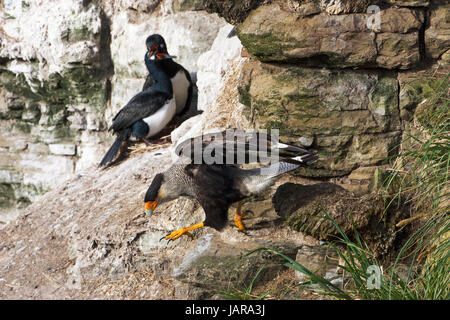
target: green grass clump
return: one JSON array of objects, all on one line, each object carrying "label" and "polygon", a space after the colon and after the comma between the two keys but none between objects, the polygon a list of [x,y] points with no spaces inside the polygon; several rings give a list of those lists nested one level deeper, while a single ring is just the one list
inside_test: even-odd
[{"label": "green grass clump", "polygon": [[[336,286],[326,279],[315,274],[294,260],[273,249],[265,247],[252,251],[249,255],[259,251],[270,251],[284,258],[284,265],[309,276],[310,282],[319,286],[323,295],[340,299],[395,300],[450,300],[450,221],[449,216],[450,190],[448,180],[450,161],[450,108],[448,74],[436,91],[436,95],[429,99],[426,106],[421,106],[422,110],[415,124],[419,126],[418,134],[406,134],[404,141],[409,139],[408,149],[395,156],[395,163],[383,186],[383,190],[391,195],[392,201],[386,204],[386,209],[396,203],[411,203],[411,216],[397,223],[396,227],[401,231],[407,224],[413,230],[405,240],[390,265],[384,266],[374,257],[376,256],[364,242],[354,227],[351,237],[343,231],[326,211],[322,218],[330,221],[339,233],[335,240],[327,244],[336,251],[340,261],[338,265],[344,279],[343,287]],[[406,270],[401,270],[404,265]]]}]

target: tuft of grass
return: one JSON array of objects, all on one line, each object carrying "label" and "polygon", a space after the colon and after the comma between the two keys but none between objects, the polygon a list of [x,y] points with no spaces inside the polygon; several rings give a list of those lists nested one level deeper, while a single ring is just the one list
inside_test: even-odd
[{"label": "tuft of grass", "polygon": [[[415,230],[405,241],[391,265],[383,267],[355,229],[351,239],[324,209],[324,218],[330,221],[339,233],[335,240],[327,244],[336,251],[340,259],[338,266],[346,276],[343,288],[339,288],[326,279],[315,274],[297,262],[273,249],[265,247],[249,252],[248,256],[262,250],[270,251],[282,257],[286,266],[309,276],[311,282],[322,288],[322,294],[338,299],[399,300],[450,300],[450,196],[449,178],[450,156],[450,105],[448,79],[449,74],[438,87],[435,95],[421,108],[426,110],[420,114],[418,134],[406,134],[404,141],[410,139],[409,148],[396,155],[394,166],[384,183],[383,191],[390,194],[391,201],[386,204],[386,209],[395,203],[411,203],[412,216],[397,223],[396,227],[400,229],[409,224],[413,224]],[[406,274],[400,267],[406,263]]]},{"label": "tuft of grass", "polygon": [[450,242],[448,238],[428,248],[428,258],[423,264],[419,265],[420,261],[418,246],[413,251],[413,256],[405,277],[401,275],[399,261],[403,260],[404,254],[413,243],[419,243],[424,240],[431,230],[438,225],[441,230],[431,238],[435,241],[449,231],[449,220],[447,216],[444,220],[442,215],[436,215],[415,232],[402,247],[393,265],[385,270],[362,240],[355,228],[353,241],[349,238],[325,210],[324,219],[330,220],[340,233],[338,239],[328,244],[335,250],[342,263],[337,265],[345,275],[347,275],[343,289],[333,284],[329,280],[317,275],[299,263],[274,249],[265,247],[250,251],[247,256],[259,251],[270,251],[282,257],[285,261],[284,266],[300,272],[308,276],[311,284],[319,285],[321,294],[337,299],[394,300],[448,300],[450,296],[450,267],[449,250]]},{"label": "tuft of grass", "polygon": [[257,295],[253,294],[253,287],[256,280],[259,276],[260,274],[266,266],[264,265],[257,271],[255,275],[252,279],[247,287],[243,289],[234,288],[226,290],[220,293],[220,294],[224,299],[231,300],[261,300],[265,298],[265,297],[269,295],[269,293],[264,293],[260,295]]}]

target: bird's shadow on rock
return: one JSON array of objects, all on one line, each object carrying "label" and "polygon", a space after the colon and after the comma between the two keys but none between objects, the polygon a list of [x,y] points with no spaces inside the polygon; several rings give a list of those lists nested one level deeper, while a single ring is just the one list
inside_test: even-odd
[{"label": "bird's shadow on rock", "polygon": [[328,195],[338,193],[343,193],[350,194],[345,189],[335,184],[328,182],[322,182],[316,184],[306,185],[291,183],[286,183],[279,186],[276,191],[272,199],[275,211],[281,217],[285,219],[289,217],[293,213],[300,208],[317,199],[320,197],[325,197]]}]

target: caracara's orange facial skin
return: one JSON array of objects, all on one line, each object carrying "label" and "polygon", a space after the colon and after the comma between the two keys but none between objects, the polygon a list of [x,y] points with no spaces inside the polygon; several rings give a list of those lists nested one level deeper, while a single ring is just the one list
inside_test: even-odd
[{"label": "caracara's orange facial skin", "polygon": [[148,215],[152,213],[156,207],[158,203],[158,201],[156,200],[154,201],[150,201],[145,203],[145,214]]}]

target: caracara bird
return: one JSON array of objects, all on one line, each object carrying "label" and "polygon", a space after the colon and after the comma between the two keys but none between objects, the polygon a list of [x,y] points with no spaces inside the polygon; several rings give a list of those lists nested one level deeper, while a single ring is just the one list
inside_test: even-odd
[{"label": "caracara bird", "polygon": [[[147,216],[153,212],[158,204],[176,199],[181,196],[189,197],[198,201],[204,210],[206,218],[203,222],[177,230],[162,238],[170,241],[185,235],[192,237],[190,231],[207,226],[219,230],[223,229],[227,222],[227,213],[229,208],[233,203],[238,202],[237,210],[234,217],[235,224],[240,230],[245,232],[245,228],[242,222],[241,201],[246,198],[262,192],[272,185],[280,175],[311,163],[318,159],[317,155],[307,150],[296,146],[273,142],[267,134],[255,133],[248,133],[237,130],[227,130],[227,131],[200,136],[186,140],[177,146],[175,152],[180,158],[166,171],[155,176],[145,195],[145,212]],[[277,155],[280,160],[265,167],[245,170],[240,168],[235,164],[245,164],[259,162],[265,162]]]}]

